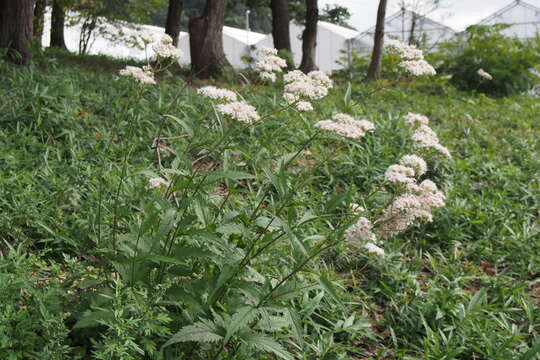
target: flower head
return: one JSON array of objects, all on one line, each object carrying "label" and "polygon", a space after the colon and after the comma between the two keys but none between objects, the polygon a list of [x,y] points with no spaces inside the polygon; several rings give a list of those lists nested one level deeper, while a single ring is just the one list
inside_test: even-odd
[{"label": "flower head", "polygon": [[156,177],[158,178],[153,178],[149,179],[149,184],[151,188],[159,188],[163,186],[167,187],[171,184],[169,182],[164,179],[160,177]]},{"label": "flower head", "polygon": [[132,77],[140,83],[143,84],[156,84],[156,81],[154,79],[154,75],[150,68],[146,66],[143,68],[132,66],[126,66],[125,68],[119,71],[119,75],[127,77]]},{"label": "flower head", "polygon": [[252,106],[244,102],[233,102],[225,104],[219,104],[217,107],[218,112],[229,116],[232,118],[245,123],[252,123],[259,120],[260,118],[256,111],[255,107]]},{"label": "flower head", "polygon": [[334,132],[344,137],[355,139],[361,138],[365,136],[367,132],[373,131],[375,129],[375,125],[371,122],[366,120],[357,120],[346,114],[337,114],[332,117],[332,120],[323,120],[316,123],[315,126],[316,127],[323,130]]},{"label": "flower head", "polygon": [[481,68],[479,70],[478,68],[477,74],[481,77],[487,80],[493,80],[493,79],[492,75],[487,72]]},{"label": "flower head", "polygon": [[227,89],[218,88],[213,86],[208,86],[197,89],[197,93],[201,95],[218,101],[225,102],[232,102],[237,100],[237,96],[234,92]]},{"label": "flower head", "polygon": [[424,159],[416,155],[405,155],[400,161],[400,165],[414,169],[415,173],[416,176],[420,176],[426,173],[427,169],[427,165]]}]

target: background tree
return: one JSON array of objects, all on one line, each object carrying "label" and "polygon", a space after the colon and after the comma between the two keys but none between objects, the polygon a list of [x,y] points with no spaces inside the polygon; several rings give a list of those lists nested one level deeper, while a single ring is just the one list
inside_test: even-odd
[{"label": "background tree", "polygon": [[206,6],[201,16],[190,18],[188,27],[190,38],[190,46],[192,70],[199,77],[206,78],[211,76],[222,75],[228,71],[232,71],[232,67],[225,56],[223,48],[223,32],[225,9],[225,0],[206,0]]},{"label": "background tree", "polygon": [[62,0],[53,0],[52,9],[51,21],[50,46],[60,48],[66,49],[65,39],[64,35],[65,21],[65,7],[67,4]]},{"label": "background tree", "polygon": [[43,33],[44,27],[44,19],[45,11],[47,4],[47,0],[37,0],[35,3],[33,21],[33,38],[40,46]]},{"label": "background tree", "polygon": [[274,48],[282,52],[285,52],[289,67],[293,66],[292,54],[290,37],[289,18],[289,12],[287,0],[271,0],[270,2],[272,14],[272,32]]},{"label": "background tree", "polygon": [[165,32],[170,35],[173,40],[173,44],[177,46],[180,32],[180,24],[183,7],[183,0],[169,0],[168,10],[167,15],[166,21]]},{"label": "background tree", "polygon": [[302,60],[299,69],[305,73],[318,69],[315,59],[316,55],[317,35],[318,9],[317,0],[306,0],[306,7],[305,28],[302,35]]},{"label": "background tree", "polygon": [[27,64],[30,60],[32,55],[31,48],[31,44],[33,32],[33,12],[34,0],[0,0],[0,48],[7,48],[8,59],[19,64]]},{"label": "background tree", "polygon": [[367,75],[367,80],[373,80],[379,77],[381,69],[382,56],[383,52],[384,42],[384,37],[385,19],[387,4],[387,0],[380,0],[378,8],[377,17],[374,40],[374,45],[370,64]]},{"label": "background tree", "polygon": [[407,10],[411,11],[411,17],[410,24],[408,24],[409,30],[409,37],[406,41],[411,45],[416,45],[420,46],[422,41],[421,37],[423,25],[422,19],[445,5],[445,0],[400,0],[399,4],[403,11]]},{"label": "background tree", "polygon": [[351,14],[346,7],[335,4],[329,5],[331,4],[326,4],[319,17],[319,20],[329,22],[334,24],[352,29],[356,29],[347,22],[350,20]]}]

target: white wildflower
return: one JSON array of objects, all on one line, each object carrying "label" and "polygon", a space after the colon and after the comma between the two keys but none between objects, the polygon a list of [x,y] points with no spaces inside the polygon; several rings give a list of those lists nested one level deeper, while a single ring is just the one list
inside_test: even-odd
[{"label": "white wildflower", "polygon": [[363,207],[356,203],[351,203],[350,205],[350,209],[351,213],[356,214],[358,214],[365,211],[365,209]]},{"label": "white wildflower", "polygon": [[404,118],[408,125],[412,127],[415,127],[419,125],[427,125],[429,124],[429,120],[426,116],[419,114],[409,112]]},{"label": "white wildflower", "polygon": [[293,70],[284,75],[284,81],[286,84],[284,88],[284,97],[287,103],[291,104],[297,101],[308,101],[321,99],[327,95],[330,88],[332,88],[332,80],[324,73],[320,71],[314,71],[307,74],[307,75],[298,70]]},{"label": "white wildflower", "polygon": [[152,48],[158,57],[178,59],[182,57],[182,51],[173,45],[173,39],[167,34],[161,34],[160,38],[152,44]]},{"label": "white wildflower", "polygon": [[428,125],[422,125],[416,129],[412,136],[413,141],[415,141],[419,147],[424,148],[430,148],[451,159],[451,154],[447,148],[440,144],[439,139],[437,135]]},{"label": "white wildflower", "polygon": [[415,170],[407,166],[399,165],[396,164],[389,166],[385,173],[385,178],[390,182],[396,184],[406,184],[415,183],[416,179],[414,178],[415,174]]},{"label": "white wildflower", "polygon": [[399,66],[401,67],[411,74],[415,76],[431,75],[435,75],[436,71],[427,61],[423,60],[405,60],[401,62],[400,61]]},{"label": "white wildflower", "polygon": [[385,255],[385,251],[374,243],[370,242],[369,242],[365,244],[364,247],[369,253],[374,253],[374,254],[382,256]]},{"label": "white wildflower", "polygon": [[365,136],[367,132],[375,130],[375,126],[372,122],[365,120],[357,120],[348,115],[344,114],[337,114],[333,116],[332,120],[327,120],[319,121],[314,126],[322,130],[334,132],[344,137],[355,139],[361,138]]},{"label": "white wildflower", "polygon": [[396,54],[400,57],[407,60],[423,60],[424,58],[423,51],[419,49],[413,45],[409,45],[397,40],[389,40],[386,46],[390,52],[392,52]]},{"label": "white wildflower", "polygon": [[364,217],[360,217],[355,224],[348,228],[346,232],[346,236],[347,240],[352,242],[359,241],[364,243],[368,242],[372,242],[376,239],[375,235],[372,230],[373,226],[370,220]]},{"label": "white wildflower", "polygon": [[151,68],[146,67],[142,68],[131,66],[127,66],[118,72],[121,76],[132,77],[138,81],[142,84],[156,84],[156,81],[154,79],[154,75],[152,71],[150,71]]},{"label": "white wildflower", "polygon": [[282,72],[282,69],[286,67],[287,65],[286,61],[278,56],[277,55],[278,51],[276,49],[268,48],[262,48],[259,52],[261,58],[257,62],[255,66],[256,70],[261,74],[259,74],[262,79],[269,80],[273,82],[276,80],[276,73]]},{"label": "white wildflower", "polygon": [[493,79],[492,75],[481,68],[477,71],[477,73],[478,75],[483,78],[487,80],[493,80]]},{"label": "white wildflower", "polygon": [[295,105],[298,111],[304,112],[313,111],[313,107],[311,103],[306,101],[301,101],[297,103]]},{"label": "white wildflower", "polygon": [[239,121],[246,123],[252,123],[259,120],[260,118],[256,111],[255,107],[252,106],[244,102],[233,102],[225,104],[219,104],[217,108],[218,112],[229,116]]},{"label": "white wildflower", "polygon": [[426,173],[427,171],[427,165],[424,159],[416,155],[405,155],[400,161],[400,165],[401,165],[414,169],[415,173],[416,176],[420,176]]},{"label": "white wildflower", "polygon": [[168,187],[170,185],[169,182],[164,179],[160,177],[156,177],[158,178],[153,178],[149,179],[149,184],[151,188],[159,188],[162,186]]},{"label": "white wildflower", "polygon": [[268,80],[272,82],[275,82],[277,77],[276,78],[276,74],[271,72],[260,72],[259,75],[260,78],[264,80]]},{"label": "white wildflower", "polygon": [[216,100],[226,102],[232,102],[237,100],[237,95],[232,91],[225,89],[219,88],[212,86],[208,86],[197,89],[197,93],[203,96]]}]

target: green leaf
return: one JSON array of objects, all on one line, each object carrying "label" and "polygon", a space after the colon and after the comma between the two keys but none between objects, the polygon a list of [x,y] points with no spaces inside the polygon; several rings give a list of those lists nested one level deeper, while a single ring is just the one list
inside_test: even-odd
[{"label": "green leaf", "polygon": [[165,114],[164,116],[172,119],[178,123],[185,131],[189,136],[193,136],[194,134],[193,130],[189,124],[183,120],[180,119],[174,116],[169,114]]},{"label": "green leaf", "polygon": [[100,324],[100,320],[109,320],[114,318],[114,314],[110,311],[100,310],[101,311],[87,312],[85,313],[82,318],[78,320],[74,327],[75,328],[84,328],[97,326]]},{"label": "green leaf", "polygon": [[258,313],[257,309],[250,306],[246,306],[241,308],[232,316],[230,325],[227,327],[227,331],[224,340],[225,343],[227,343],[231,337],[240,329],[245,327],[257,317]]},{"label": "green leaf", "polygon": [[318,281],[326,292],[330,295],[332,299],[338,303],[344,310],[346,308],[345,307],[343,303],[339,297],[332,282],[329,280],[325,274],[321,274],[320,276],[316,276],[316,277]]},{"label": "green leaf", "polygon": [[289,360],[294,360],[294,357],[287,351],[277,342],[271,338],[265,335],[252,332],[242,334],[244,335],[239,339],[244,342],[247,346],[255,348],[259,350],[271,353],[282,359]]},{"label": "green leaf", "polygon": [[220,341],[224,338],[217,333],[215,324],[211,321],[206,319],[202,319],[202,320],[192,325],[185,326],[178,332],[169,339],[162,347],[162,349],[176,343],[189,341],[211,343]]},{"label": "green leaf", "polygon": [[540,340],[538,340],[528,351],[519,358],[519,360],[532,360],[534,359],[536,355],[540,354]]}]

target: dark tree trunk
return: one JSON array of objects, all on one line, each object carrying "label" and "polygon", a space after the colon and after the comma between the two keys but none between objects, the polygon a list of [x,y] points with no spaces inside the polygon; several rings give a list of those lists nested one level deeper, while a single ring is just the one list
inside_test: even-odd
[{"label": "dark tree trunk", "polygon": [[34,0],[0,0],[0,48],[7,48],[8,59],[19,64],[27,64],[31,58],[31,44],[33,32],[33,12]]},{"label": "dark tree trunk", "polygon": [[373,80],[377,79],[380,75],[384,43],[384,39],[385,17],[387,5],[387,0],[380,0],[378,8],[377,17],[374,40],[374,44],[371,61],[367,75],[367,80]]},{"label": "dark tree trunk", "polygon": [[44,25],[44,18],[47,1],[45,0],[37,0],[35,4],[34,10],[33,25],[33,37],[36,42],[41,46],[41,42],[43,33]]},{"label": "dark tree trunk", "polygon": [[64,31],[65,15],[62,2],[58,0],[53,0],[52,12],[51,23],[50,46],[60,48],[66,49],[65,41],[64,36]]},{"label": "dark tree trunk", "polygon": [[272,22],[272,34],[274,47],[278,50],[286,51],[288,55],[287,61],[290,68],[294,66],[292,57],[290,36],[289,21],[289,14],[287,0],[271,0]]},{"label": "dark tree trunk", "polygon": [[318,7],[317,0],[306,0],[306,17],[305,28],[302,35],[302,61],[299,69],[305,73],[318,69],[315,61],[316,53],[316,48],[318,13]]},{"label": "dark tree trunk", "polygon": [[167,17],[165,31],[173,40],[173,45],[177,46],[180,32],[180,23],[183,7],[183,0],[169,0],[169,3]]},{"label": "dark tree trunk", "polygon": [[408,42],[409,45],[413,45],[416,41],[415,34],[414,36],[416,29],[417,17],[416,13],[413,12],[412,15],[411,24],[410,33],[409,37]]},{"label": "dark tree trunk", "polygon": [[223,48],[223,31],[225,7],[225,0],[206,0],[206,5],[202,16],[190,18],[188,27],[190,38],[190,44],[192,71],[196,76],[203,78],[222,75],[233,69],[225,56]]}]

